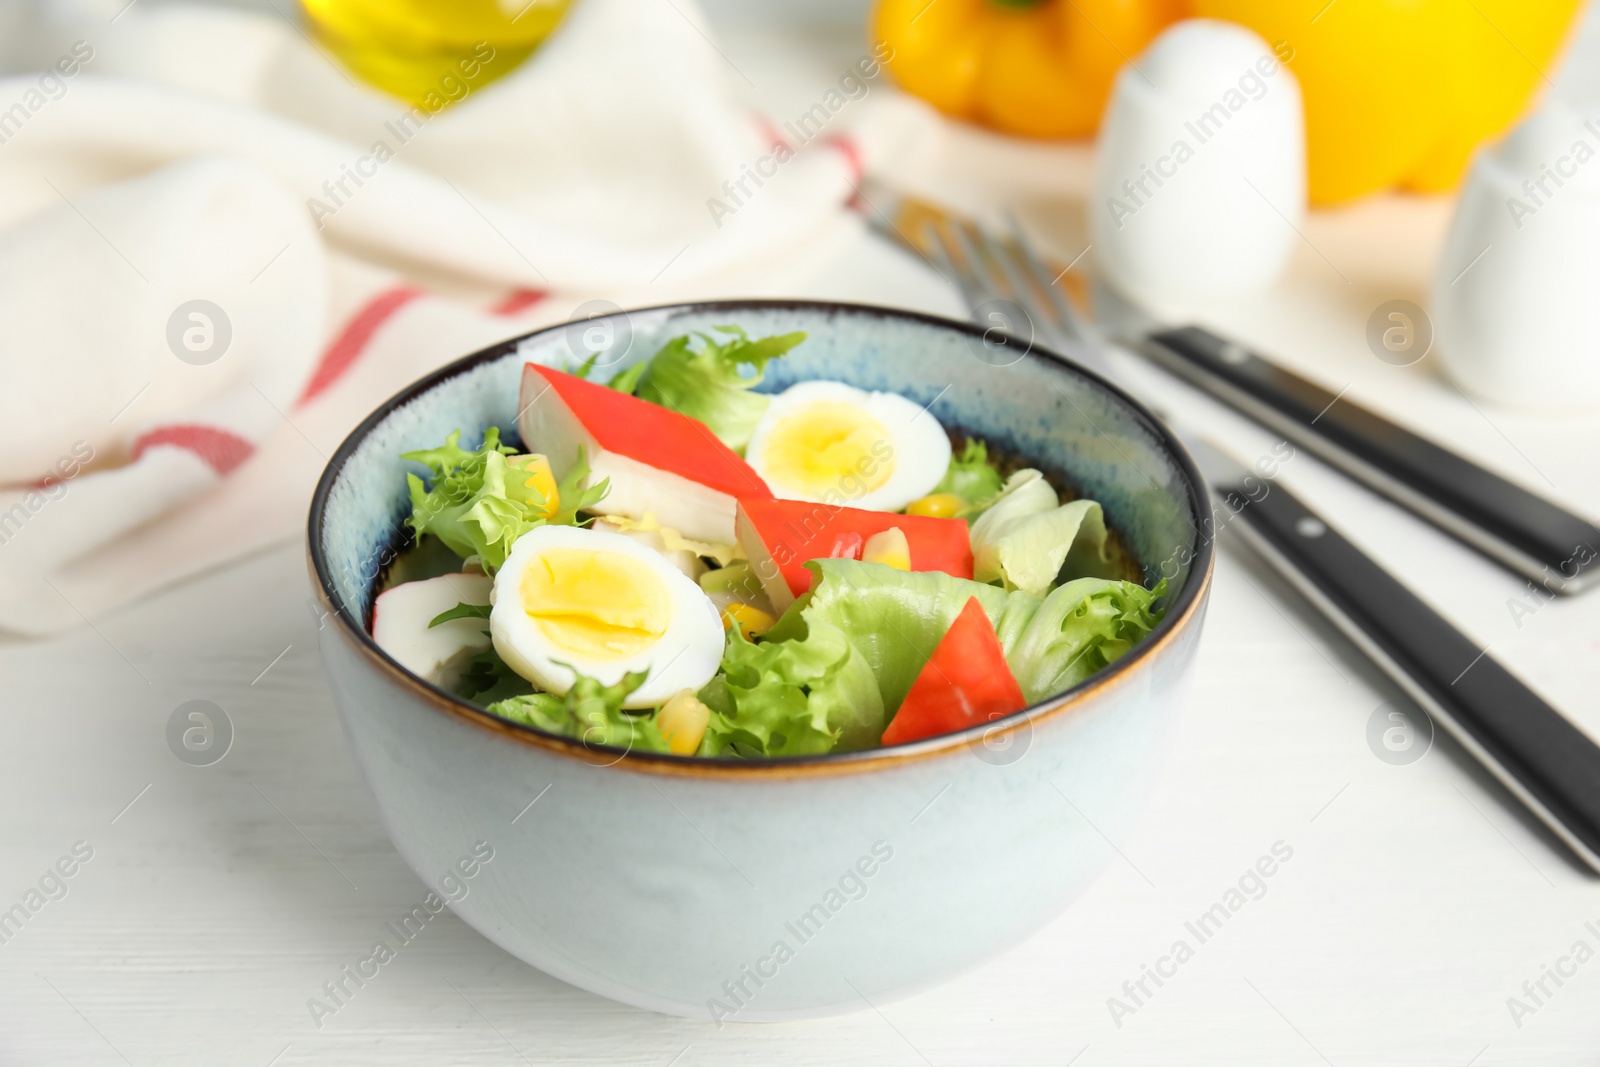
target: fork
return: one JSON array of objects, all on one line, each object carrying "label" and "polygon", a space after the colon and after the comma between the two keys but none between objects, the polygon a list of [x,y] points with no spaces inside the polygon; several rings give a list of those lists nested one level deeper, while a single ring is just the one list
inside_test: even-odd
[{"label": "fork", "polygon": [[[1588,866],[1600,873],[1600,748],[1567,719],[1281,485],[1262,480],[1211,440],[1161,415],[1196,460],[1215,497],[1231,514],[1228,527],[1445,729]],[[1127,389],[1111,361],[1112,343],[1074,306],[1014,221],[1005,235],[924,204],[926,252],[937,270],[956,283],[987,338],[998,328],[1001,345],[1021,344],[1045,357],[1090,371]],[[880,212],[873,223],[897,241],[921,252]],[[1216,536],[1221,529],[1196,529],[1196,537]],[[1036,335],[1051,343],[1034,349]]]}]

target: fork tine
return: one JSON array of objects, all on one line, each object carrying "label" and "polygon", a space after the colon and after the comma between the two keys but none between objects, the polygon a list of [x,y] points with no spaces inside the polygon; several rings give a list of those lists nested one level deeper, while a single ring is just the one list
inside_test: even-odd
[{"label": "fork tine", "polygon": [[1025,285],[1005,256],[997,240],[988,230],[972,221],[966,221],[956,227],[965,247],[981,261],[989,264],[992,270],[996,267],[1005,280],[1005,289],[1020,303],[1025,296]]},{"label": "fork tine", "polygon": [[1070,298],[1061,291],[1033,247],[1015,218],[1008,215],[1013,239],[1029,275],[1044,293],[1064,325],[1078,340],[1092,342],[1091,328],[1082,314],[1074,307]]},{"label": "fork tine", "polygon": [[1058,342],[1066,338],[1061,326],[1052,313],[1038,298],[1019,271],[1011,256],[998,240],[981,227],[969,224],[956,228],[965,248],[977,261],[990,263],[991,285],[996,268],[1004,278],[1011,302],[1017,305],[1031,321],[1031,332],[1035,334],[1043,332]]},{"label": "fork tine", "polygon": [[[1024,352],[1033,349],[1038,323],[1038,315],[1008,299],[991,266],[987,264],[961,221],[945,217],[938,226],[930,223],[927,228],[938,258],[955,276],[974,320],[987,329],[982,338],[986,347],[1008,347],[1009,341],[992,341],[988,330],[997,328],[1025,343]],[[1003,308],[984,306],[1000,300],[1019,311],[1026,322],[1019,324],[1017,315]],[[963,266],[957,266],[954,260],[958,245]]]},{"label": "fork tine", "polygon": [[971,274],[976,278],[985,299],[1003,299],[1006,295],[1002,286],[996,284],[996,277],[973,242],[968,226],[959,220],[946,220],[946,226],[953,235],[954,243],[958,246]]},{"label": "fork tine", "polygon": [[[959,289],[970,310],[974,310],[990,296],[982,278],[970,268],[970,259],[958,250],[946,231],[946,227],[941,221],[929,220],[924,227],[924,233],[928,239],[930,255],[939,271]],[[958,256],[963,262],[958,264]]]}]

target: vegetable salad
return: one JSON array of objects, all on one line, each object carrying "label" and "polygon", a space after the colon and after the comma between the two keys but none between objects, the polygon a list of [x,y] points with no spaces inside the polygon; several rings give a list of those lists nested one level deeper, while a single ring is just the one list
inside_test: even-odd
[{"label": "vegetable salad", "polygon": [[829,381],[805,381],[774,395],[755,391],[768,365],[805,341],[803,332],[760,338],[727,326],[671,339],[653,356],[601,383],[591,379],[594,358],[568,371],[525,365],[514,448],[509,430],[491,426],[474,448],[454,432],[438,447],[407,453],[413,544],[397,561],[373,607],[372,637],[400,665],[496,715],[591,744],[681,755],[741,758],[803,756],[905,743],[988,723],[1066,690],[1124,655],[1156,626],[1165,585],[1140,585],[1094,500],[1062,500],[1041,471],[1004,468],[981,439],[952,437],[925,408],[903,397]]}]

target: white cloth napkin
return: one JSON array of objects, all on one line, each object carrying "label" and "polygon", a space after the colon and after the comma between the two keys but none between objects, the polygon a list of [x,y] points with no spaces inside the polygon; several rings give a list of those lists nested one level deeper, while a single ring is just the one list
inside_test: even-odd
[{"label": "white cloth napkin", "polygon": [[881,92],[803,145],[786,145],[759,186],[740,177],[775,150],[774,128],[728,91],[729,67],[686,0],[579,0],[557,34],[520,69],[432,114],[355,83],[287,20],[183,5],[145,10],[83,0],[39,9],[30,46],[38,72],[0,79],[0,427],[0,628],[40,634],[64,629],[185,576],[300,533],[314,479],[340,440],[372,407],[423,372],[506,336],[568,317],[580,302],[598,297],[626,306],[714,293],[781,291],[784,266],[857,223],[843,207],[875,154],[903,152],[925,116]]}]

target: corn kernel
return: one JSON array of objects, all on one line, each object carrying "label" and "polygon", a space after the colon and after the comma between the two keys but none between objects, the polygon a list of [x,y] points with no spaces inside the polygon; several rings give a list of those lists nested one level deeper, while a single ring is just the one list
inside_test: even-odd
[{"label": "corn kernel", "polygon": [[674,695],[660,708],[655,717],[655,723],[667,743],[671,753],[677,755],[691,755],[698,750],[709,722],[710,710],[695,694],[693,690],[686,688]]},{"label": "corn kernel", "polygon": [[917,499],[907,506],[906,511],[910,515],[944,518],[957,517],[966,507],[966,501],[956,494],[944,493],[936,493]]},{"label": "corn kernel", "polygon": [[878,563],[903,571],[910,571],[911,567],[909,544],[905,534],[899,527],[892,527],[867,538],[860,557],[863,562]]},{"label": "corn kernel", "polygon": [[539,516],[546,519],[553,517],[559,509],[560,499],[557,483],[548,458],[540,453],[508,457],[507,463],[510,467],[525,476],[524,486],[535,492],[544,502],[537,510]]},{"label": "corn kernel", "polygon": [[751,640],[770,629],[776,622],[775,617],[760,609],[741,602],[732,602],[724,608],[722,614],[723,627],[725,632],[737,625],[745,638]]}]

